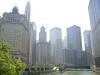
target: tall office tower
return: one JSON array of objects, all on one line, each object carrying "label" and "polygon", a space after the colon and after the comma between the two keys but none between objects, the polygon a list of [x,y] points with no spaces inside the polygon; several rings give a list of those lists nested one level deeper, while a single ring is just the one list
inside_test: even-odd
[{"label": "tall office tower", "polygon": [[81,37],[81,32],[80,27],[79,27],[75,25],[67,29],[67,37],[68,49],[72,50],[70,51],[75,50],[72,52],[77,52],[75,54],[77,55],[72,54],[74,55],[70,55],[76,57],[76,60],[74,57],[75,61],[75,65],[77,66],[78,65],[82,65],[82,44],[81,40],[82,42]]},{"label": "tall office tower", "polygon": [[50,49],[49,46],[50,48],[49,44],[46,39],[47,39],[47,34],[45,30],[45,28],[46,27],[42,26],[40,31],[39,34],[39,42],[37,44],[37,55],[36,59],[37,57],[36,64],[38,65],[45,66],[43,65],[48,65],[50,60],[50,51],[49,53]]},{"label": "tall office tower", "polygon": [[50,32],[50,37],[51,51],[51,63],[54,64],[63,64],[63,58],[62,45],[62,33],[60,28],[54,27],[56,28],[51,29]]},{"label": "tall office tower", "polygon": [[85,31],[84,33],[84,37],[85,49],[87,56],[86,54],[87,58],[87,64],[88,66],[92,65],[92,54],[91,41],[91,31]]},{"label": "tall office tower", "polygon": [[11,53],[14,55],[20,58],[29,65],[31,65],[31,59],[32,61],[31,57],[32,56],[31,52],[32,54],[31,49],[32,45],[31,40],[32,42],[31,37],[31,29],[32,31],[31,27],[32,29],[31,24],[30,26],[25,16],[21,14],[19,14],[18,9],[17,7],[14,7],[12,11],[13,12],[7,13],[6,12],[2,15],[4,16],[0,19],[0,41],[6,40],[4,41],[8,42],[15,50]]},{"label": "tall office tower", "polygon": [[26,5],[25,12],[26,13],[24,13],[28,21],[30,22],[31,9],[31,6],[29,0]]},{"label": "tall office tower", "polygon": [[89,7],[88,7],[90,19],[90,21],[92,32],[92,40],[93,54],[96,68],[100,68],[100,0],[90,0]]},{"label": "tall office tower", "polygon": [[32,65],[35,65],[36,63],[36,26],[34,22],[29,23],[32,24],[33,28],[32,26]]}]

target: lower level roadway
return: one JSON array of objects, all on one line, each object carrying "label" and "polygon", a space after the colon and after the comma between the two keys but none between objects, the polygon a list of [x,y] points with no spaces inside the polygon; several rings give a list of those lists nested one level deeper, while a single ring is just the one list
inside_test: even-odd
[{"label": "lower level roadway", "polygon": [[54,74],[57,75],[100,75],[100,74],[90,71],[65,71],[64,73]]}]

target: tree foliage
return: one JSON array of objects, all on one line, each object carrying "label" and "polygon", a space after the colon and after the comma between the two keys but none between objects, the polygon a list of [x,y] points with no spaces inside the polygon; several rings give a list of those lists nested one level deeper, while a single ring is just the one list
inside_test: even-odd
[{"label": "tree foliage", "polygon": [[20,59],[18,59],[15,57],[9,54],[11,53],[9,52],[13,49],[8,45],[9,44],[5,42],[1,42],[0,45],[0,75],[20,75],[25,68],[27,66],[23,63],[22,62]]}]

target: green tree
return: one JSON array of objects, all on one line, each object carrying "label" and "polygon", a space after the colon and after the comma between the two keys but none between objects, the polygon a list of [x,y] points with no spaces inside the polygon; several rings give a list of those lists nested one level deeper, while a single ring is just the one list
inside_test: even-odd
[{"label": "green tree", "polygon": [[10,51],[13,49],[8,45],[9,44],[5,42],[1,42],[0,45],[0,75],[20,75],[26,67],[27,66],[23,63],[22,62],[20,59],[18,59],[15,57],[11,55],[10,56]]}]

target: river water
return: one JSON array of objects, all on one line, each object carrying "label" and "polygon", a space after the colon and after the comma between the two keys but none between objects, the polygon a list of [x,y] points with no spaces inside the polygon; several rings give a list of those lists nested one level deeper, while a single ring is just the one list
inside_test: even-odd
[{"label": "river water", "polygon": [[63,73],[55,74],[56,75],[100,75],[100,74],[90,71],[67,71]]}]

